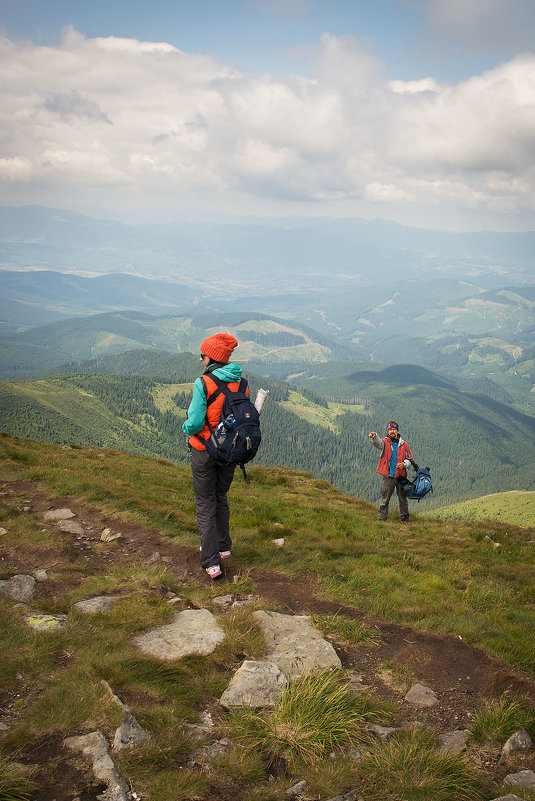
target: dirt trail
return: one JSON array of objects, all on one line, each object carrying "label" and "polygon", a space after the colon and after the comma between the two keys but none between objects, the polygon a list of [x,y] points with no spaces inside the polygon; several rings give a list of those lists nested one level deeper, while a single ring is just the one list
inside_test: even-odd
[{"label": "dirt trail", "polygon": [[[256,586],[256,594],[277,605],[280,612],[291,614],[326,614],[344,616],[358,620],[378,632],[379,644],[346,645],[332,640],[344,667],[361,675],[363,684],[372,688],[380,697],[393,701],[401,710],[405,720],[418,720],[433,727],[439,733],[468,728],[474,714],[488,700],[508,692],[527,696],[535,705],[535,681],[455,636],[427,634],[407,627],[374,619],[358,610],[358,596],[354,608],[322,600],[314,573],[296,578],[256,568],[248,569],[237,557],[224,563],[225,575],[218,583],[221,595],[233,592],[233,577],[246,571]],[[107,515],[75,498],[48,495],[29,481],[3,481],[1,489],[11,502],[36,514],[54,508],[69,507],[86,530],[86,537],[64,534],[72,540],[62,558],[65,564],[56,561],[50,572],[60,574],[82,556],[95,571],[116,565],[147,563],[158,552],[177,581],[186,586],[192,581],[209,580],[200,569],[198,548],[179,544],[162,536],[158,530],[148,529],[112,515]],[[408,687],[399,683],[399,675],[404,675],[410,683],[420,682],[432,688],[440,700],[439,706],[417,711],[403,700]],[[29,573],[47,564],[30,564],[24,547],[9,549],[0,539],[0,556],[4,570],[14,573]],[[123,534],[121,544],[110,545],[107,550],[101,547],[100,534],[107,527]],[[50,597],[61,590],[61,584],[47,581],[38,584],[36,599]],[[10,699],[5,696],[0,699],[0,718]],[[535,768],[530,759],[525,767]],[[390,669],[384,669],[387,660]]]}]

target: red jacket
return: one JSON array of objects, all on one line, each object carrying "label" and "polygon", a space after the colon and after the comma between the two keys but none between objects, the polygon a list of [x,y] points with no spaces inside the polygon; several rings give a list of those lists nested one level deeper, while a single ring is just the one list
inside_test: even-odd
[{"label": "red jacket", "polygon": [[[389,469],[392,452],[392,441],[388,436],[381,440],[384,444],[377,468],[378,473],[385,477],[389,477]],[[412,459],[412,455],[407,442],[400,438],[398,444],[397,459],[397,463],[406,459]],[[395,478],[406,477],[407,473],[406,469],[396,467]]]},{"label": "red jacket", "polygon": [[[207,420],[214,431],[220,420],[221,414],[225,398],[225,394],[222,391],[215,400],[211,404],[207,406],[205,422],[203,428],[198,432],[190,437],[189,444],[197,450],[207,450],[204,441],[209,439],[211,435]],[[207,399],[218,389],[217,385],[210,375],[204,374],[201,379],[205,386]],[[229,382],[227,385],[230,390],[234,392],[239,389],[240,381],[235,382]],[[249,389],[247,386],[245,394],[249,395]]]}]

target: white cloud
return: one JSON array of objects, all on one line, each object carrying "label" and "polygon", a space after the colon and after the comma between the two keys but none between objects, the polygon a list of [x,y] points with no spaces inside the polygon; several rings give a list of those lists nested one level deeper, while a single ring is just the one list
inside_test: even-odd
[{"label": "white cloud", "polygon": [[170,45],[126,39],[88,39],[68,28],[60,45],[52,48],[0,39],[0,67],[8,77],[0,94],[0,185],[5,203],[16,185],[26,186],[28,201],[33,187],[59,194],[102,189],[103,204],[141,195],[144,203],[185,203],[226,208],[231,198],[251,213],[266,200],[293,199],[310,204],[344,200],[416,209],[429,205],[512,212],[535,206],[535,55],[525,55],[452,87],[439,84],[431,77],[409,82],[389,79],[381,62],[368,55],[355,38],[324,35],[317,48],[310,77],[255,75],[230,68],[210,58],[185,53]]}]

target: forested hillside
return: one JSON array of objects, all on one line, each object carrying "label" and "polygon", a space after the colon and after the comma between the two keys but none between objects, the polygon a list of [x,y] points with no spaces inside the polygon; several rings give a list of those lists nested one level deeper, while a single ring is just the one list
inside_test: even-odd
[{"label": "forested hillside", "polygon": [[[531,455],[535,446],[535,420],[483,395],[461,391],[453,381],[418,367],[411,371],[408,366],[378,372],[358,371],[338,380],[320,379],[297,391],[286,383],[248,375],[253,393],[262,385],[271,394],[262,416],[263,442],[257,460],[260,464],[278,464],[311,471],[315,476],[329,480],[344,491],[374,503],[378,498],[379,478],[375,472],[378,453],[370,444],[367,435],[370,429],[383,433],[387,419],[398,419],[402,435],[410,442],[416,462],[431,468],[435,490],[433,496],[413,508],[421,514],[435,507],[501,490],[535,490],[535,483]],[[19,436],[60,443],[80,443],[157,456],[185,463],[188,453],[181,428],[191,396],[192,383],[199,370],[199,360],[191,354],[169,355],[144,351],[102,359],[79,366],[77,372],[37,380],[0,383],[0,429]]]}]

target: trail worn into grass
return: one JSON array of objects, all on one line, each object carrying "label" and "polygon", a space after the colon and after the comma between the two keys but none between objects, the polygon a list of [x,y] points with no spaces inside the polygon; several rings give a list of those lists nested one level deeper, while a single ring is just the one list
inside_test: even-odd
[{"label": "trail worn into grass", "polygon": [[[286,614],[335,615],[360,621],[379,635],[379,642],[343,643],[331,639],[345,667],[361,675],[363,684],[369,686],[381,698],[395,702],[401,709],[405,720],[418,720],[433,727],[437,733],[468,728],[473,716],[485,702],[508,691],[526,696],[535,704],[535,681],[455,636],[430,634],[372,618],[359,611],[359,598],[355,597],[353,607],[323,600],[314,573],[296,577],[254,568],[250,569],[240,559],[240,546],[235,542],[235,556],[224,564],[225,577],[216,584],[221,595],[233,592],[234,577],[247,573],[256,586],[256,594]],[[70,544],[60,553],[51,551],[48,565],[46,552],[41,552],[39,564],[33,564],[31,550],[23,546],[15,548],[0,540],[1,569],[11,574],[30,573],[41,568],[49,569],[57,580],[37,583],[35,602],[52,597],[61,590],[61,576],[69,577],[71,587],[84,578],[79,574],[69,574],[69,564],[84,559],[89,572],[145,564],[150,560],[164,559],[168,570],[181,586],[209,580],[200,569],[198,548],[180,544],[160,533],[90,507],[76,498],[54,496],[46,493],[31,481],[2,481],[2,490],[11,502],[30,513],[43,513],[50,509],[69,507],[86,531],[85,535],[61,534]],[[417,681],[432,688],[439,699],[438,706],[428,709],[416,709],[403,700],[406,690]],[[61,759],[61,737],[36,744],[32,752],[25,755],[29,762],[46,755],[46,760]],[[17,719],[17,699],[7,694],[0,697],[0,718]],[[38,796],[44,801],[72,798],[65,786]],[[100,536],[105,527],[122,534],[121,541],[107,544],[101,543]],[[525,767],[535,768],[532,757],[527,759]]]}]

